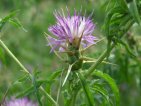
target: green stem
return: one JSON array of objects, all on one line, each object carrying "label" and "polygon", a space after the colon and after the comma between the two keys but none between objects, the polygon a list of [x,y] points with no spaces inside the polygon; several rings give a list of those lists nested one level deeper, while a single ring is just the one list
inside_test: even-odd
[{"label": "green stem", "polygon": [[103,53],[98,59],[95,63],[96,64],[94,64],[89,68],[87,74],[86,72],[85,77],[88,77],[97,67],[104,59],[108,54],[109,56],[110,51],[114,48],[115,44],[114,44],[110,47],[112,48],[109,48],[103,52]]},{"label": "green stem", "polygon": [[82,75],[80,74],[82,73],[77,72],[79,73],[76,73],[78,76],[80,80],[81,84],[83,88],[83,90],[88,101],[89,105],[90,106],[95,106],[95,102],[92,94],[91,93],[90,89],[86,81],[84,76]]},{"label": "green stem", "polygon": [[39,88],[45,95],[55,106],[59,106],[56,102],[45,90],[42,86]]},{"label": "green stem", "polygon": [[[106,48],[108,49],[103,52],[103,53],[98,59],[95,64],[94,64],[89,68],[87,74],[86,72],[85,77],[88,77],[97,67],[104,59],[107,55],[108,57],[108,53],[109,55],[111,51],[115,46],[116,44],[115,43],[110,46],[112,47],[108,47],[111,45],[107,44],[110,45]],[[123,35],[122,33],[120,38],[122,38],[124,34],[128,31],[131,26],[133,25],[134,21],[129,19],[130,20],[127,20],[125,24],[127,23],[126,27],[126,31],[124,33],[123,31]]]},{"label": "green stem", "polygon": [[75,106],[76,97],[77,95],[77,91],[75,91],[74,90],[73,95],[71,103],[71,106]]},{"label": "green stem", "polygon": [[42,103],[40,99],[39,91],[37,87],[36,78],[33,76],[32,80],[34,87],[36,97],[40,106],[42,106]]},{"label": "green stem", "polygon": [[0,38],[0,43],[1,45],[5,50],[16,62],[23,70],[23,71],[31,76],[29,72],[21,63],[13,54],[3,42]]},{"label": "green stem", "polygon": [[78,90],[73,90],[71,95],[71,99],[68,101],[67,105],[70,106],[75,106],[76,97],[77,97]]},{"label": "green stem", "polygon": [[[78,85],[74,85],[75,80],[76,82],[75,77],[77,76],[73,76],[74,79],[70,80],[69,81],[68,85],[69,83],[68,87],[69,97],[69,99],[67,99],[65,106],[75,106],[75,104],[78,92],[80,88],[80,86]],[[75,82],[75,84],[76,84],[76,83]],[[72,84],[73,84],[73,85],[72,86]]]},{"label": "green stem", "polygon": [[[3,42],[0,38],[0,44],[5,50],[16,62],[23,70],[23,71],[29,75],[32,81],[32,76],[28,70],[23,66],[25,65],[22,65],[22,64],[14,55]],[[44,92],[47,98],[51,101],[53,101],[51,102],[55,104],[55,106],[59,106],[57,104],[51,96],[46,92],[42,86],[41,85],[40,90]]]}]

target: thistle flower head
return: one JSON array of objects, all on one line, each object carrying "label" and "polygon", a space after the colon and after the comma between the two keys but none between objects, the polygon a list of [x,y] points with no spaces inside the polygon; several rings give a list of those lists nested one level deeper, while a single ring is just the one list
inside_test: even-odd
[{"label": "thistle flower head", "polygon": [[33,101],[29,101],[27,98],[24,98],[20,99],[11,99],[10,101],[6,102],[6,105],[4,106],[39,106],[37,104],[32,102]]},{"label": "thistle flower head", "polygon": [[81,16],[79,12],[78,14],[75,10],[73,17],[72,15],[71,17],[69,11],[67,16],[65,16],[63,10],[62,13],[58,12],[55,12],[54,14],[56,18],[57,21],[55,25],[51,26],[50,26],[48,30],[54,35],[54,37],[48,36],[49,46],[51,46],[53,51],[58,49],[60,51],[67,51],[70,46],[72,46],[77,49],[81,48],[80,47],[84,48],[91,45],[95,44],[95,40],[98,40],[92,34],[95,28],[95,25],[91,19],[90,15],[89,17]]}]

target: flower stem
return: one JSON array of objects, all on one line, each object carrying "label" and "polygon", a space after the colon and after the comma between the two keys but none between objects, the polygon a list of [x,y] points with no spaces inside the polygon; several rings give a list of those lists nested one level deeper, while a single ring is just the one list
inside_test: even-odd
[{"label": "flower stem", "polygon": [[115,44],[112,45],[112,46],[103,52],[103,53],[98,59],[95,63],[96,64],[94,64],[89,68],[87,74],[86,72],[85,77],[88,77],[97,67],[104,59],[108,54],[109,56],[109,52],[114,48]]}]

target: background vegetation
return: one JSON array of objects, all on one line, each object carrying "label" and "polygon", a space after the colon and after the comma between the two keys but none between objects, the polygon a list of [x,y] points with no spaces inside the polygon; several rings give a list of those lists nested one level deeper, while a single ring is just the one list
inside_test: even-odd
[{"label": "background vegetation", "polygon": [[[55,23],[55,19],[52,13],[56,10],[66,9],[66,5],[73,13],[74,8],[79,11],[82,7],[83,14],[86,10],[87,15],[91,14],[94,10],[93,19],[96,25],[96,29],[94,35],[100,39],[105,38],[104,34],[102,31],[105,15],[106,6],[104,4],[107,0],[0,0],[0,18],[4,17],[14,10],[19,10],[19,11],[15,18],[20,21],[24,28],[24,30],[21,28],[17,28],[12,26],[8,24],[4,27],[0,33],[1,38],[21,62],[31,71],[36,70],[40,71],[40,79],[48,79],[53,71],[60,70],[63,66],[60,60],[56,57],[54,53],[50,53],[50,47],[46,46],[47,42],[44,35],[44,31],[48,33],[48,27]],[[140,97],[141,99],[141,90],[140,92],[141,84],[141,35],[141,27],[138,27],[135,23],[126,36],[122,39],[129,45],[129,47],[134,54],[138,56],[137,58],[133,58],[127,51],[124,46],[118,45],[116,47],[112,52],[109,58],[110,64],[101,64],[98,68],[109,74],[113,78],[114,78],[119,88],[120,92],[121,102],[121,106],[140,106],[141,104]],[[4,96],[7,89],[18,79],[24,75],[18,71],[22,69],[6,54],[4,50],[0,46],[0,102]],[[106,48],[106,38],[90,49],[87,53],[87,55],[96,59]],[[9,97],[18,95],[19,92],[25,90],[31,83],[20,84],[20,83],[12,86],[7,94],[7,98]],[[55,95],[57,91],[57,87],[58,83],[56,82],[52,87],[52,95]],[[35,99],[34,94],[29,97]]]}]

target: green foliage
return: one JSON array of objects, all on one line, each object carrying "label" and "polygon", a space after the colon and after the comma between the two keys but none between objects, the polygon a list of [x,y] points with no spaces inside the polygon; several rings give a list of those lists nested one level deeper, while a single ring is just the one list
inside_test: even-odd
[{"label": "green foliage", "polygon": [[80,78],[80,81],[82,85],[83,89],[88,100],[89,106],[95,106],[94,100],[92,95],[90,91],[90,89],[84,77],[85,76],[83,76],[79,73],[77,73],[79,78]]},{"label": "green foliage", "polygon": [[96,85],[95,83],[94,87],[91,88],[92,90],[97,92],[101,94],[101,96],[102,94],[105,100],[106,100],[106,104],[110,105],[110,100],[108,95],[109,95],[107,91],[101,86],[98,84]]},{"label": "green foliage", "polygon": [[21,26],[20,22],[15,19],[12,18],[17,14],[18,11],[13,11],[15,12],[12,12],[7,16],[1,19],[0,22],[0,33],[2,29],[7,22],[8,22],[17,27],[22,27],[24,29],[22,25]]},{"label": "green foliage", "polygon": [[137,4],[140,2],[136,0],[132,0],[134,1],[130,3],[129,6],[129,10],[131,14],[135,21],[139,24],[141,24],[141,19],[139,14],[139,10]]},{"label": "green foliage", "polygon": [[[96,69],[93,73],[93,75],[97,76],[105,80],[110,86],[113,92],[115,97],[115,102],[116,100],[115,105],[115,106],[119,106],[120,102],[120,100],[119,91],[117,86],[114,80],[107,74],[97,70]],[[108,96],[107,94],[106,96]],[[101,90],[101,92],[102,92],[102,91]]]},{"label": "green foliage", "polygon": [[[0,3],[0,38],[2,43],[7,45],[10,50],[12,51],[16,58],[18,58],[23,65],[21,63],[20,68],[7,53],[3,48],[0,48],[0,101],[4,100],[5,95],[6,97],[6,99],[15,96],[19,98],[26,96],[38,102],[40,106],[53,106],[52,104],[59,106],[65,106],[65,104],[74,106],[75,103],[78,106],[87,106],[88,104],[91,106],[95,105],[106,106],[126,106],[124,105],[133,106],[140,106],[141,104],[140,100],[141,74],[141,64],[140,60],[141,56],[140,30],[141,18],[141,0],[83,0],[79,1],[67,0],[23,0],[25,1],[13,0],[10,1],[6,0],[2,0]],[[49,53],[50,48],[46,47],[46,42],[43,33],[47,32],[47,28],[54,22],[53,11],[61,8],[65,9],[67,5],[71,13],[75,10],[73,8],[79,11],[82,5],[82,13],[86,11],[85,16],[89,15],[94,9],[94,14],[92,17],[96,23],[96,32],[93,34],[97,35],[100,39],[106,36],[107,40],[99,43],[89,51],[83,54],[94,58],[98,58],[95,63],[82,64],[87,71],[74,70],[77,72],[70,72],[74,69],[69,69],[67,64],[64,69],[65,64],[55,57],[53,53]],[[29,71],[29,74],[25,73],[21,73],[20,71],[25,65]],[[104,64],[100,64],[104,61],[118,65]],[[39,69],[39,73],[35,71],[33,67],[37,67]],[[5,94],[5,89],[9,88],[9,91]],[[20,10],[21,11],[15,11],[10,13],[11,10]],[[63,74],[67,72],[67,68],[68,70],[68,75]],[[23,30],[19,30],[15,28],[15,27],[22,29]],[[61,69],[57,67],[63,66],[64,67]],[[14,27],[6,23],[11,23]],[[54,70],[64,70],[62,71],[52,71]],[[103,33],[101,32],[101,28],[103,28]],[[104,74],[103,72],[97,70],[104,70]],[[61,54],[62,58],[65,54]],[[110,51],[114,48],[113,52]],[[100,56],[101,52],[103,54]]]}]

